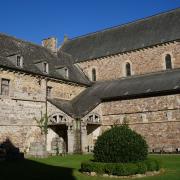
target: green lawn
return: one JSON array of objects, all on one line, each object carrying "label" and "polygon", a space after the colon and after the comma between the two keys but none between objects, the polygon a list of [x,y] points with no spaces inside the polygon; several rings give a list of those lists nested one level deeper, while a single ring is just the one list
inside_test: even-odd
[{"label": "green lawn", "polygon": [[[89,159],[93,157],[89,155],[69,155],[65,157],[52,157],[44,159],[27,159],[22,161],[4,162],[0,162],[0,180],[17,180],[22,180],[20,179],[27,180],[32,180],[36,179],[38,180],[42,179],[57,180],[62,180],[60,179],[67,180],[105,180],[109,179],[111,180],[115,180],[114,178],[98,177],[89,177],[80,173],[78,170],[79,170],[81,162]],[[153,155],[152,158],[155,158],[161,161],[163,167],[166,171],[162,174],[157,176],[152,177],[140,178],[142,180],[180,180],[180,155]]]}]

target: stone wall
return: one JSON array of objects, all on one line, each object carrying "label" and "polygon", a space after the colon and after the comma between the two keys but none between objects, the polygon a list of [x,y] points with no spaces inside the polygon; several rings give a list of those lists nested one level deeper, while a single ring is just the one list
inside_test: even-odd
[{"label": "stone wall", "polygon": [[117,124],[117,125],[122,124],[125,120],[129,124],[131,128],[136,130],[136,131],[144,136],[148,143],[151,151],[159,151],[163,148],[166,152],[171,150],[176,151],[177,148],[180,148],[180,138],[179,140],[180,134],[180,95],[167,95],[169,96],[164,96],[144,98],[138,99],[127,100],[107,102],[102,103],[102,115],[103,123],[102,130],[105,130],[111,127],[112,125]]},{"label": "stone wall", "polygon": [[87,76],[91,79],[92,73],[92,69],[95,68],[97,76],[97,80],[108,80],[120,78],[125,76],[125,66],[126,62],[130,62],[132,69],[132,75],[137,75],[155,72],[164,70],[165,69],[165,65],[164,60],[166,54],[170,54],[172,57],[173,68],[180,68],[180,50],[179,52],[180,47],[180,43],[178,42],[173,42],[146,48],[140,49],[136,51],[133,51],[116,55],[97,59],[78,63],[77,64]]},{"label": "stone wall", "polygon": [[[10,80],[10,88],[9,97],[15,99],[31,100],[36,101],[44,101],[46,97],[46,80],[37,76],[28,75],[23,73],[18,73],[2,70],[0,70],[0,87],[1,85],[1,80],[2,78]],[[71,83],[72,84],[69,84],[57,81],[52,80],[48,80],[47,85],[48,86],[52,87],[51,92],[51,98],[56,98],[69,100],[73,98],[83,91],[86,87],[76,85]],[[2,97],[1,94],[0,92],[0,97]]]},{"label": "stone wall", "polygon": [[[13,144],[19,148],[21,152],[28,152],[31,144],[36,142],[45,143],[45,136],[41,134],[41,129],[38,127],[37,120],[39,120],[45,115],[46,111],[46,80],[41,78],[37,76],[28,75],[23,73],[18,73],[7,71],[1,69],[0,74],[0,85],[2,79],[6,79],[10,80],[9,89],[9,95],[0,95],[0,143],[4,142],[8,138]],[[63,82],[48,81],[48,85],[52,86],[52,98],[71,99],[85,88],[69,84],[61,83]],[[49,103],[47,108],[48,116],[50,116],[56,113],[60,113],[65,114],[57,108]],[[72,145],[73,146],[73,134],[70,129],[66,132],[69,133],[71,137],[69,148]],[[72,124],[72,118],[69,117],[70,121],[68,122]]]},{"label": "stone wall", "polygon": [[[0,87],[1,85],[1,80],[2,78],[10,80],[9,93],[9,97],[7,98],[21,99],[26,100],[43,101],[45,98],[45,92],[46,94],[45,85],[45,80],[41,80],[40,78],[33,76],[27,75],[23,73],[16,73],[8,71],[0,70]],[[2,98],[3,98],[1,94],[0,96]],[[3,97],[6,98],[8,97]]]},{"label": "stone wall", "polygon": [[86,88],[82,86],[73,85],[62,83],[55,81],[48,81],[48,86],[52,87],[51,92],[52,90],[51,94],[51,98],[56,98],[70,100],[72,99],[79,94]]},{"label": "stone wall", "polygon": [[41,117],[41,111],[43,115],[43,113],[45,109],[45,103],[41,102],[24,101],[20,100],[15,100],[8,98],[0,98],[0,108],[1,106],[0,115],[0,143],[4,142],[8,138],[15,146],[19,148],[21,152],[27,152],[29,149],[31,143],[35,141],[42,142],[44,138],[41,134],[41,130],[37,127],[37,123],[35,119],[39,120]]},{"label": "stone wall", "polygon": [[9,87],[9,95],[5,96],[0,94],[0,108],[1,106],[0,113],[0,143],[4,142],[8,138],[13,144],[19,148],[21,152],[25,152],[26,153],[29,149],[31,143],[35,141],[42,142],[44,138],[41,134],[40,128],[37,127],[36,119],[40,119],[41,115],[45,113],[45,82],[36,77],[27,75],[23,73],[16,73],[8,71],[5,71],[1,69],[0,74],[0,83],[2,78],[10,80]]}]

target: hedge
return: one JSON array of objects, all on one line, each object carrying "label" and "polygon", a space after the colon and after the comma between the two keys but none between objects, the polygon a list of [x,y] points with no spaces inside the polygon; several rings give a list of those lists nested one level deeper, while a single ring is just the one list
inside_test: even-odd
[{"label": "hedge", "polygon": [[141,162],[135,163],[106,163],[89,161],[83,162],[81,165],[81,171],[84,172],[95,172],[99,174],[105,174],[121,176],[125,176],[139,174],[145,174],[145,172],[150,171],[157,171],[160,169],[160,165],[158,161],[156,160],[151,159],[147,159],[147,160]]}]

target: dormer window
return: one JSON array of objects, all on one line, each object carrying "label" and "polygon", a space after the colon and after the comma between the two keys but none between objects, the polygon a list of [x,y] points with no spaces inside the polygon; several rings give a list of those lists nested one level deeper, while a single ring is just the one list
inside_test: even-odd
[{"label": "dormer window", "polygon": [[68,78],[69,76],[69,72],[67,68],[64,69],[65,74],[65,78]]},{"label": "dormer window", "polygon": [[13,54],[6,57],[11,61],[11,63],[15,66],[21,68],[23,67],[23,56],[19,54]]},{"label": "dormer window", "polygon": [[69,78],[69,69],[66,67],[61,67],[56,70],[59,74],[65,78]]},{"label": "dormer window", "polygon": [[43,65],[43,71],[44,73],[48,73],[49,72],[49,68],[48,63],[44,62]]},{"label": "dormer window", "polygon": [[19,55],[17,55],[16,62],[16,66],[19,67],[23,67],[23,57]]}]

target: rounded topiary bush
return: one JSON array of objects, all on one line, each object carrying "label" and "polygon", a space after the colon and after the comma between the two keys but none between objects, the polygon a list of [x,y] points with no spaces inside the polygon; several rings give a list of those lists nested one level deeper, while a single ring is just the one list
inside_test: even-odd
[{"label": "rounded topiary bush", "polygon": [[130,129],[127,125],[123,125],[121,126],[117,126],[105,132],[100,136],[99,137],[95,145],[94,150],[94,158],[95,162],[116,163],[138,162],[147,159],[148,151],[148,146],[146,142],[143,137],[134,131]]}]

